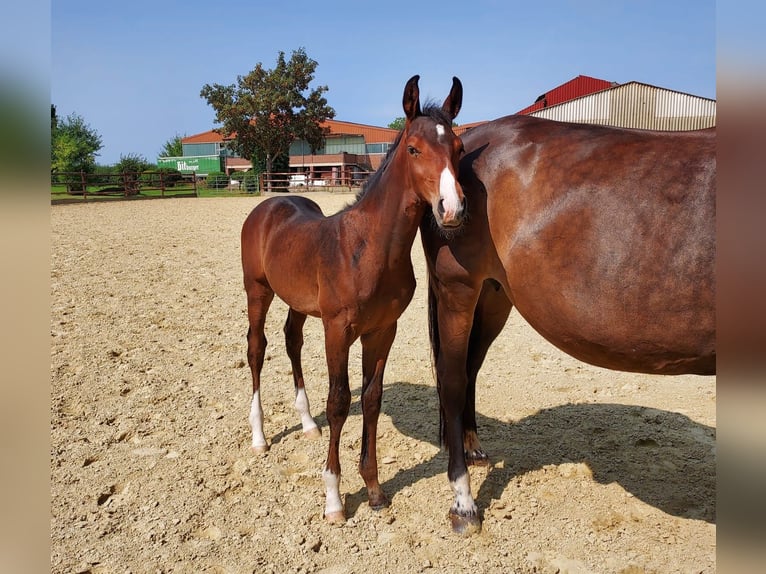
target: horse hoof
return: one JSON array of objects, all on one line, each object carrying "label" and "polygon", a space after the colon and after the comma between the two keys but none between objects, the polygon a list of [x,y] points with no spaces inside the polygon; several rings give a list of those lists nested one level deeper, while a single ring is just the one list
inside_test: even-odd
[{"label": "horse hoof", "polygon": [[322,434],[320,428],[318,427],[314,427],[314,428],[304,431],[304,437],[308,439],[316,439],[321,438]]},{"label": "horse hoof", "polygon": [[266,445],[255,445],[251,446],[251,450],[254,454],[258,454],[259,455],[267,453],[269,451],[270,447],[267,443]]},{"label": "horse hoof", "polygon": [[335,512],[326,513],[325,516],[326,521],[331,524],[335,524],[339,525],[345,523],[346,519],[343,511],[333,511]]},{"label": "horse hoof", "polygon": [[481,531],[481,522],[478,516],[462,516],[451,510],[449,516],[453,532],[463,537],[468,537],[477,534]]},{"label": "horse hoof", "polygon": [[480,466],[489,466],[490,464],[489,456],[482,450],[472,450],[464,452],[467,465]]},{"label": "horse hoof", "polygon": [[381,493],[379,496],[372,498],[368,501],[369,506],[374,510],[377,511],[390,507],[390,502],[387,496]]}]

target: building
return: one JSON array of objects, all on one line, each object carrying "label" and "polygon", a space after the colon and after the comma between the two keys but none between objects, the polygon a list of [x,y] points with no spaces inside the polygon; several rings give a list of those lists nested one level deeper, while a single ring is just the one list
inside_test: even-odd
[{"label": "building", "polygon": [[546,108],[550,106],[554,106],[597,92],[608,89],[617,85],[616,83],[587,76],[580,75],[542,94],[536,99],[534,103],[517,112],[518,114],[531,115],[538,111]]},{"label": "building", "polygon": [[[519,112],[538,117],[567,122],[590,123],[619,127],[671,131],[683,131],[707,128],[716,126],[716,101],[714,100],[637,82],[633,81],[623,84],[613,84],[609,87],[578,95],[556,103],[551,103],[551,98],[546,98]],[[547,93],[549,94],[567,85],[565,84]],[[588,84],[595,88],[597,84]]]},{"label": "building", "polygon": [[324,147],[313,155],[308,145],[304,140],[295,141],[290,147],[290,170],[304,174],[313,181],[324,179],[347,182],[361,181],[378,168],[397,136],[398,130],[343,121],[327,120],[322,125],[330,130],[325,139]]},{"label": "building", "polygon": [[[623,84],[586,76],[580,75],[538,96],[535,102],[515,113],[561,121],[598,124],[632,128],[681,131],[716,126],[716,101],[634,81]],[[332,181],[347,184],[362,180],[378,168],[396,137],[397,130],[344,121],[328,120],[323,124],[329,131],[322,149],[313,155],[306,141],[296,140],[290,147],[290,171],[301,177],[320,183]],[[183,157],[158,158],[158,166],[177,169],[182,173],[204,176],[213,171],[230,173],[251,169],[250,161],[236,156],[227,145],[229,139],[214,130],[182,138]],[[459,135],[485,122],[481,121],[455,127],[455,133]]]},{"label": "building", "polygon": [[[313,179],[363,179],[378,168],[396,137],[398,131],[394,129],[334,120],[328,120],[321,125],[329,130],[323,148],[312,155],[309,145],[303,140],[295,141],[290,147],[290,171],[306,174]],[[251,161],[235,155],[227,144],[232,138],[223,136],[214,130],[182,138],[183,156],[158,158],[158,166],[176,169],[182,173],[204,176],[213,171],[232,173],[236,171],[245,171],[251,168]]]}]

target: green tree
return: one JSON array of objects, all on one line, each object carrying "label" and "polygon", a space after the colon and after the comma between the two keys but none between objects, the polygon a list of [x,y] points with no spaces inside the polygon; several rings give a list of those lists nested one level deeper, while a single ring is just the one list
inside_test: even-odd
[{"label": "green tree", "polygon": [[58,119],[56,107],[54,104],[51,104],[51,135],[50,139],[51,145],[50,144],[51,164],[51,171],[54,172],[53,166],[55,159],[54,145],[56,133],[58,128]]},{"label": "green tree", "polygon": [[388,127],[392,129],[401,130],[404,128],[406,119],[402,116],[403,117],[398,117],[388,124],[387,128]]},{"label": "green tree", "polygon": [[183,155],[182,139],[187,136],[177,134],[173,137],[165,142],[159,154],[160,157],[179,157]]},{"label": "green tree", "polygon": [[132,154],[120,155],[120,161],[115,165],[114,172],[122,175],[124,189],[127,195],[136,195],[139,191],[139,182],[141,173],[151,166],[148,162],[141,154]]},{"label": "green tree", "polygon": [[[70,114],[63,121],[59,121],[55,114],[55,107],[52,106],[51,130],[51,170],[54,174],[64,172],[80,172],[91,173],[96,165],[96,157],[103,146],[101,136],[85,122],[83,118],[75,113]],[[65,177],[64,181],[71,190],[81,190],[82,186],[78,178],[70,178]]]},{"label": "green tree", "polygon": [[335,110],[328,105],[323,94],[328,90],[327,86],[320,86],[310,91],[309,84],[313,81],[317,62],[309,58],[304,48],[292,52],[290,60],[286,62],[284,52],[279,51],[275,68],[271,70],[265,69],[261,63],[245,76],[238,76],[236,84],[227,85],[213,84],[204,86],[200,94],[216,112],[215,121],[223,125],[217,130],[224,135],[236,134],[230,146],[241,157],[250,158],[260,163],[263,158],[265,171],[273,172],[274,162],[279,156],[288,156],[290,143],[298,139],[307,140],[313,152],[321,148],[327,131],[319,125],[326,120],[335,117]]}]

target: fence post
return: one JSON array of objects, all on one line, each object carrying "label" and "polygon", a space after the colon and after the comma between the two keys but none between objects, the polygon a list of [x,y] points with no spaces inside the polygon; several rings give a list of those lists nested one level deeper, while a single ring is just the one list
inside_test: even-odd
[{"label": "fence post", "polygon": [[87,182],[84,170],[81,170],[80,174],[81,176],[81,181],[83,193],[83,199],[86,200],[87,198]]},{"label": "fence post", "polygon": [[161,197],[165,198],[164,197],[164,194],[165,190],[163,178],[163,173],[161,170],[159,173],[160,185],[161,193]]}]

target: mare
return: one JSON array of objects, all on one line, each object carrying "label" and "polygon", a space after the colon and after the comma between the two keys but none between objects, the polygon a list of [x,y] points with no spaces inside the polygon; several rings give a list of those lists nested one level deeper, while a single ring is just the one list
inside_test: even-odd
[{"label": "mare", "polygon": [[558,122],[526,116],[507,116],[470,129],[462,136],[465,152],[460,162],[459,181],[466,196],[467,219],[460,230],[444,235],[426,214],[420,228],[429,277],[429,327],[440,402],[441,438],[449,453],[448,475],[455,497],[450,513],[453,531],[468,535],[480,529],[480,518],[471,492],[467,464],[488,464],[476,434],[475,380],[491,343],[501,331],[513,306],[550,343],[583,362],[616,370],[658,374],[716,374],[715,271],[715,214],[716,128],[686,132],[660,132]]},{"label": "mare", "polygon": [[267,341],[263,332],[266,314],[275,294],[290,307],[284,329],[287,353],[292,365],[297,409],[301,417],[304,433],[310,436],[320,433],[309,411],[301,364],[304,324],[308,315],[322,318],[329,383],[326,412],[330,430],[329,450],[323,474],[326,489],[325,518],[332,523],[346,520],[340,494],[339,446],[341,431],[349,412],[351,398],[348,375],[349,347],[359,338],[362,346],[362,391],[363,431],[359,471],[365,482],[370,506],[381,509],[389,502],[379,483],[376,454],[376,428],[381,405],[384,369],[397,327],[397,321],[413,297],[416,283],[410,255],[418,227],[426,211],[431,211],[438,227],[449,228],[461,225],[464,203],[462,191],[456,179],[462,144],[450,127],[462,104],[462,85],[456,77],[442,106],[427,105],[421,110],[417,74],[406,83],[403,98],[405,124],[379,169],[364,186],[355,203],[328,217],[314,201],[302,196],[270,197],[254,208],[245,221],[241,233],[241,253],[249,323],[247,356],[254,384],[249,420],[252,427],[252,448],[259,453],[269,449],[264,434],[260,390],[260,378]]}]

